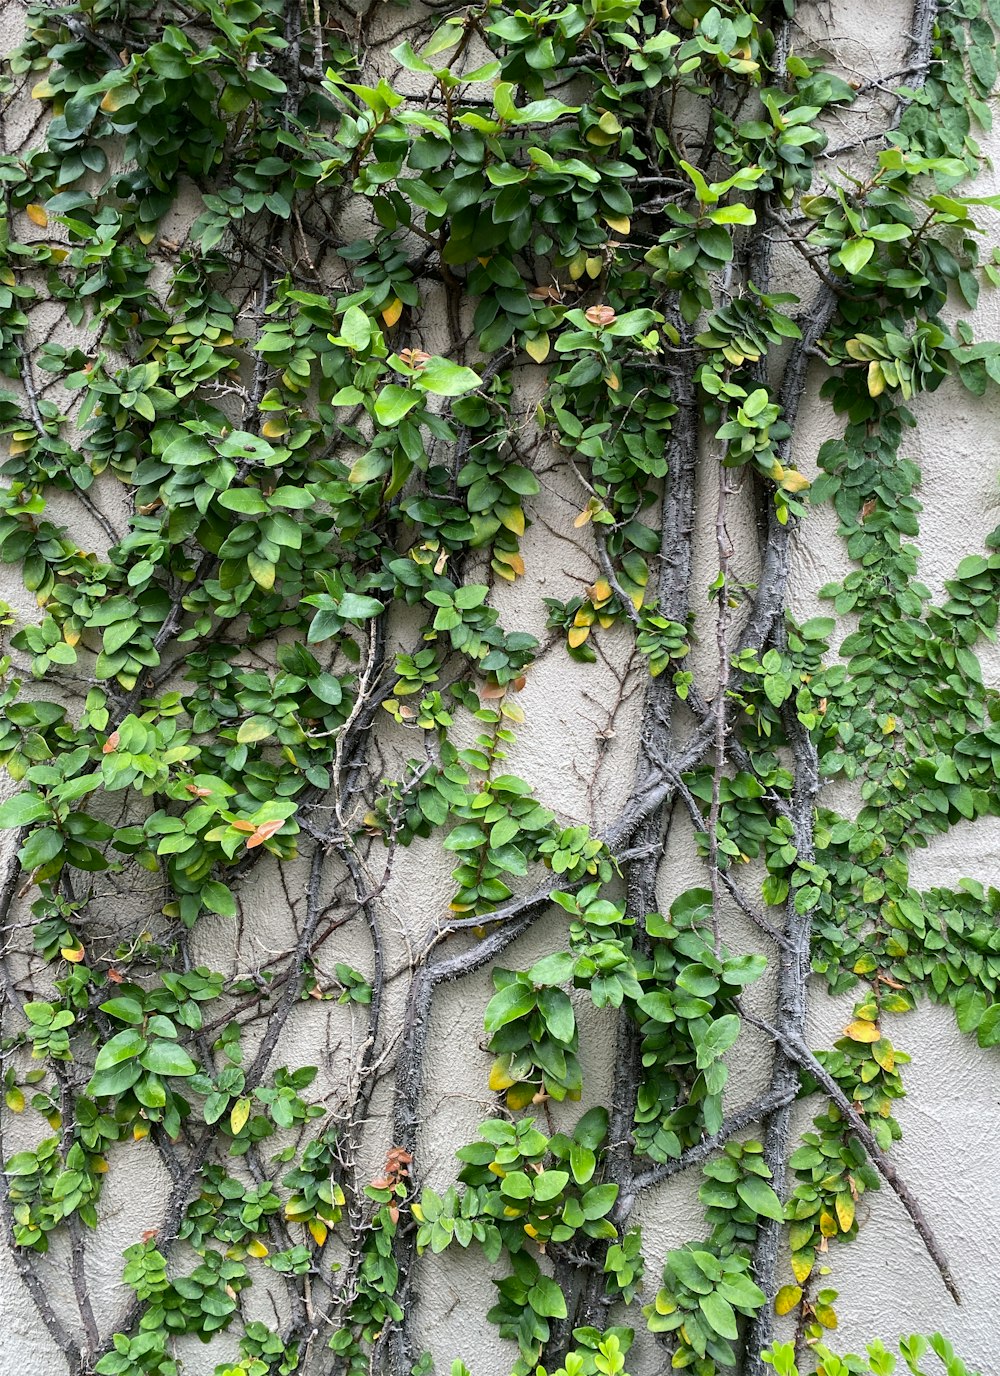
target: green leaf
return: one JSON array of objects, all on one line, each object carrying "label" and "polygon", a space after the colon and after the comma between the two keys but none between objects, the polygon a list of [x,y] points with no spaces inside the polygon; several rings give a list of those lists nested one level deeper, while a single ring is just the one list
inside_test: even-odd
[{"label": "green leaf", "polygon": [[24,826],[51,815],[51,810],[48,804],[38,795],[28,791],[22,791],[0,804],[0,829],[7,829]]},{"label": "green leaf", "polygon": [[527,1303],[540,1316],[560,1319],[567,1317],[567,1311],[565,1298],[561,1290],[553,1279],[541,1275],[527,1293]]},{"label": "green leaf", "polygon": [[704,1317],[714,1332],[725,1338],[734,1339],[738,1336],[738,1331],[735,1313],[730,1303],[715,1291],[699,1297],[699,1307]]},{"label": "green leaf", "polygon": [[415,381],[422,389],[433,394],[450,397],[463,395],[481,384],[482,378],[471,369],[439,357],[433,357],[426,362]]},{"label": "green leaf", "polygon": [[871,239],[863,238],[855,238],[845,242],[840,249],[840,261],[847,272],[853,275],[859,273],[872,257],[874,250],[874,243]]},{"label": "green leaf", "polygon": [[197,1066],[184,1050],[175,1043],[163,1040],[153,1041],[140,1059],[140,1063],[145,1070],[161,1075],[176,1076],[189,1076],[197,1073]]},{"label": "green leaf", "polygon": [[741,1024],[740,1018],[734,1014],[727,1014],[712,1023],[696,1046],[697,1065],[704,1070],[714,1059],[723,1055],[735,1042],[739,1035]]},{"label": "green leaf", "polygon": [[569,997],[563,990],[552,987],[544,987],[537,992],[537,1006],[545,1021],[546,1026],[551,1036],[566,1046],[571,1042],[575,1032],[575,1017],[572,1003]]},{"label": "green leaf", "polygon": [[1000,1002],[990,1005],[981,1018],[978,1028],[978,1041],[980,1046],[985,1048],[1000,1044]]},{"label": "green leaf", "polygon": [[562,1193],[569,1181],[569,1175],[566,1171],[554,1170],[544,1170],[534,1178],[533,1193],[535,1199],[541,1202],[546,1202],[552,1200]]},{"label": "green leaf", "polygon": [[593,1151],[598,1150],[608,1131],[609,1117],[608,1110],[602,1106],[595,1106],[584,1114],[577,1123],[573,1133],[573,1140],[583,1146]]},{"label": "green leaf", "polygon": [[484,1013],[484,1026],[486,1031],[492,1033],[509,1023],[530,1013],[536,1006],[536,992],[531,986],[515,981],[498,991],[490,1000]]},{"label": "green leaf", "polygon": [[618,1185],[613,1183],[607,1183],[590,1188],[582,1198],[581,1202],[584,1215],[587,1220],[592,1220],[603,1218],[613,1206],[618,1194]]},{"label": "green leaf", "polygon": [[253,716],[241,724],[237,732],[237,740],[240,744],[257,742],[271,737],[277,729],[277,725],[271,718],[260,716]]},{"label": "green leaf", "polygon": [[375,419],[383,426],[396,426],[422,399],[420,393],[415,390],[388,383],[382,389],[375,403],[374,410]]},{"label": "green leaf", "polygon": [[350,592],[345,594],[338,604],[337,613],[346,620],[364,620],[369,619],[382,613],[384,609],[383,604],[375,598]]},{"label": "green leaf", "polygon": [[213,913],[228,918],[235,917],[237,912],[236,900],[228,887],[221,882],[212,880],[204,883],[201,892],[202,905]]},{"label": "green leaf", "polygon": [[536,985],[559,985],[571,978],[576,964],[576,958],[572,953],[560,952],[544,957],[533,965],[528,972],[529,979]]},{"label": "green leaf", "polygon": [[373,334],[373,323],[361,306],[351,305],[345,313],[341,326],[340,334],[336,341],[345,345],[356,352],[365,349],[370,342]]},{"label": "green leaf", "polygon": [[95,1072],[100,1072],[116,1066],[122,1062],[140,1055],[147,1047],[146,1039],[138,1032],[133,1030],[126,1030],[117,1034],[101,1047],[95,1062]]},{"label": "green leaf", "polygon": [[757,1214],[780,1222],[784,1220],[784,1209],[774,1189],[761,1177],[754,1175],[748,1175],[737,1183],[737,1192],[742,1200]]},{"label": "green leaf", "polygon": [[100,1005],[101,1010],[109,1016],[126,1023],[134,1025],[138,1025],[142,1023],[144,1016],[143,1008],[138,999],[126,996],[112,998]]},{"label": "green leaf", "polygon": [[268,513],[269,507],[257,489],[247,488],[227,490],[219,495],[219,504],[228,510],[247,515],[263,515]]}]

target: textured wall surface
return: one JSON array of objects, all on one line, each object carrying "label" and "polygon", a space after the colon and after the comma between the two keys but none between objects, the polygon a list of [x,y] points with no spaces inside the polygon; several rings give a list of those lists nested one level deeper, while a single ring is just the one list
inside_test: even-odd
[{"label": "textured wall surface", "polygon": [[[995,1162],[1000,1130],[1000,1058],[960,1037],[950,1011],[926,1005],[897,1022],[894,1038],[914,1057],[898,1116],[905,1136],[895,1155],[951,1261],[966,1302],[954,1308],[898,1201],[886,1191],[864,1195],[865,1223],[857,1242],[832,1254],[830,1283],[840,1289],[841,1345],[940,1327],[973,1366],[995,1373],[1000,1342],[993,1240],[1000,1224],[1000,1181]],[[593,666],[572,665],[558,644],[543,654],[520,700],[527,716],[510,767],[532,780],[541,801],[566,821],[601,825],[611,818],[630,788],[630,748],[641,706],[640,684],[627,670],[625,631],[604,638],[606,656]],[[916,404],[920,425],[905,450],[923,466],[922,577],[937,596],[962,556],[979,550],[1000,509],[1000,430],[994,393],[980,401],[948,387]],[[436,1005],[422,1162],[427,1183],[445,1187],[454,1177],[453,1149],[470,1138],[490,1108],[481,1015],[492,988],[487,971],[443,991]],[[505,625],[546,637],[544,596],[570,597],[593,572],[587,534],[572,527],[581,502],[574,476],[553,455],[523,548],[527,575],[495,597]],[[422,1333],[441,1363],[461,1355],[477,1376],[502,1376],[512,1358],[484,1317],[494,1295],[484,1263],[449,1254],[423,1263],[419,1297]],[[101,1208],[103,1225],[90,1245],[92,1290],[102,1326],[124,1310],[120,1251],[158,1223],[169,1182],[149,1143],[127,1143],[116,1151]],[[211,917],[197,928],[195,957],[223,973],[248,966],[287,946],[297,873],[261,865],[239,923]],[[449,901],[451,860],[434,844],[418,842],[401,855],[384,896],[395,976],[390,978],[388,1026],[400,1017],[411,945]],[[904,41],[899,5],[839,0],[830,7],[807,7],[814,37],[835,36],[828,48],[851,77],[894,73]],[[303,1004],[293,1013],[283,1035],[288,1063],[319,1065],[326,1102],[335,1107],[352,1038],[359,1034],[349,1007]],[[0,1255],[0,1376],[54,1376],[62,1367],[7,1257]],[[969,878],[1000,884],[1000,821],[961,825],[916,855],[912,881],[923,888]],[[794,536],[793,610],[804,618],[825,610],[816,590],[850,569],[831,510],[821,507]],[[691,1181],[678,1179],[643,1201],[640,1215],[652,1279],[665,1249],[699,1234],[702,1224]],[[606,1097],[612,1057],[612,1019],[580,1007],[585,1107]],[[768,1040],[750,1030],[741,1040],[730,1080],[731,1103],[747,1099],[765,1083],[769,1070]],[[661,880],[661,902],[703,879],[685,819],[677,818]],[[832,432],[829,414],[814,404],[804,412],[795,458],[802,471],[813,475],[817,448]],[[376,1094],[365,1144],[374,1171],[387,1146],[390,1083],[385,1081]],[[851,1001],[835,1004],[815,989],[812,1044],[822,1046],[838,1035]],[[504,964],[520,968],[553,947],[556,917],[549,916],[504,957]],[[349,925],[331,938],[320,959],[364,966],[369,953],[362,932]],[[706,587],[714,573],[711,496],[706,491],[694,587]],[[206,1376],[234,1345],[223,1337],[209,1349],[184,1345],[185,1372]],[[976,333],[1000,338],[1000,292],[983,296]],[[0,592],[25,619],[35,615],[31,597],[2,569]],[[736,540],[737,573],[752,581],[754,546],[748,517]],[[65,1292],[67,1257],[57,1248],[42,1267],[52,1295]],[[708,683],[713,669],[711,626],[703,626],[694,667]],[[753,949],[754,934],[734,915],[725,936],[734,950]],[[384,733],[386,761],[414,753],[405,733]],[[273,1322],[272,1298],[256,1286],[248,1309]],[[854,801],[840,785],[822,800],[849,813]],[[1000,655],[985,655],[986,680],[1000,687]],[[99,531],[78,526],[80,544],[97,542]],[[986,148],[1000,161],[1000,130]],[[753,996],[766,1005],[766,977]],[[126,906],[112,921],[131,920]]]}]

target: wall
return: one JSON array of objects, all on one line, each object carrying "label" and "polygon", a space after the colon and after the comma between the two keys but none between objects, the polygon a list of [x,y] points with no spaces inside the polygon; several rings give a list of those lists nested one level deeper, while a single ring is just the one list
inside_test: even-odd
[{"label": "wall", "polygon": [[[905,1138],[894,1154],[954,1267],[966,1303],[955,1309],[900,1206],[888,1191],[864,1196],[865,1224],[858,1242],[835,1253],[831,1281],[840,1291],[840,1344],[940,1327],[974,1367],[996,1370],[997,1326],[992,1238],[1000,1219],[995,1143],[1000,1137],[1000,1081],[995,1053],[982,1053],[958,1034],[950,1012],[926,1005],[900,1023],[896,1038],[913,1055],[908,1098],[898,1112]],[[510,765],[534,781],[540,799],[567,821],[605,825],[626,795],[641,694],[623,631],[605,635],[601,663],[574,667],[555,643],[541,655],[521,699],[527,718]],[[922,576],[937,595],[955,566],[996,525],[1000,491],[995,403],[947,388],[916,404],[920,425],[908,448],[923,466]],[[426,1182],[442,1187],[454,1177],[453,1153],[490,1111],[481,1013],[492,987],[485,972],[443,991],[436,1006],[422,1161]],[[496,597],[505,624],[533,631],[545,640],[543,596],[568,597],[593,575],[592,544],[572,523],[582,503],[573,473],[552,453],[544,465],[543,488],[523,550],[528,573]],[[442,1363],[461,1355],[478,1376],[501,1376],[513,1358],[484,1319],[492,1298],[487,1268],[450,1255],[427,1259],[421,1274],[419,1317],[424,1336]],[[101,1323],[110,1323],[127,1301],[120,1279],[120,1251],[159,1221],[169,1181],[148,1142],[122,1145],[113,1161],[102,1206],[103,1226],[89,1246],[92,1287]],[[216,917],[198,925],[195,956],[223,973],[250,969],[287,944],[300,874],[293,865],[283,885],[275,867],[259,867],[239,925]],[[393,959],[387,1026],[397,1026],[406,990],[410,950],[449,899],[449,861],[434,845],[418,842],[400,860],[382,899]],[[846,74],[864,77],[895,72],[904,39],[903,5],[839,2],[828,8],[803,6],[802,27],[831,48]],[[361,1026],[346,1007],[306,1004],[295,1011],[282,1038],[290,1063],[315,1062],[330,1109],[342,1101],[344,1065]],[[6,1255],[0,1257],[0,1374],[50,1376],[62,1367]],[[912,872],[917,885],[950,884],[965,876],[996,883],[1000,861],[1000,821],[958,827],[917,855]],[[794,537],[793,610],[803,617],[821,612],[816,589],[849,570],[831,510],[817,510]],[[700,1233],[702,1225],[691,1182],[678,1179],[643,1202],[641,1214],[651,1279],[665,1249]],[[613,1047],[611,1018],[583,1014],[584,1105],[606,1099]],[[702,879],[686,822],[676,821],[661,878],[661,902]],[[769,1068],[767,1039],[749,1030],[732,1060],[732,1105],[764,1084]],[[377,1090],[364,1146],[366,1166],[374,1175],[389,1140],[390,1080]],[[804,416],[795,459],[811,475],[818,446],[833,430],[814,397]],[[319,960],[328,969],[341,959],[365,969],[370,954],[362,931],[350,925],[329,941]],[[550,914],[503,958],[520,967],[554,946],[561,919]],[[850,1004],[834,1005],[816,989],[812,1044],[822,1046],[836,1036]],[[711,494],[706,490],[694,588],[705,588],[714,572]],[[185,1372],[206,1376],[235,1344],[225,1338],[208,1349],[184,1348]],[[112,915],[114,926],[155,920],[142,895],[121,895]],[[752,530],[745,509],[736,532],[736,571],[754,578]],[[57,1249],[43,1266],[46,1285],[54,1297],[67,1293],[67,1254]],[[1000,298],[987,295],[975,317],[978,335],[1000,337]],[[417,750],[405,733],[382,729],[386,768]],[[2,570],[0,592],[24,618],[34,615],[32,599]],[[702,681],[711,681],[713,633],[706,616],[695,660]],[[756,939],[743,921],[731,914],[725,937],[734,949],[751,949]],[[252,1292],[250,1310],[270,1319],[270,1301],[261,1290]],[[100,541],[100,532],[81,521],[75,528],[83,546]],[[850,810],[853,799],[841,787],[823,801]],[[987,660],[988,681],[1000,687],[1000,655]],[[10,34],[18,27],[13,5],[3,16]],[[1000,159],[1000,131],[985,149]],[[537,374],[522,394],[526,415]],[[756,996],[767,1006],[767,979]],[[12,128],[26,113],[14,107]],[[389,69],[383,50],[372,59]]]}]

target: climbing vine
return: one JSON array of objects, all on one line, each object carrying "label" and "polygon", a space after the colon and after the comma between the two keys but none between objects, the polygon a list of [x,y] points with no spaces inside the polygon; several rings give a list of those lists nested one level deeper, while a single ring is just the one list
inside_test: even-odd
[{"label": "climbing vine", "polygon": [[[978,176],[996,76],[997,0],[916,0],[891,80],[857,80],[823,49],[809,0],[542,0],[352,7],[348,0],[79,0],[29,6],[0,76],[1,559],[7,567],[0,756],[13,787],[0,809],[10,848],[0,888],[1,1225],[20,1283],[71,1376],[259,1375],[475,1372],[476,1352],[439,1351],[421,1315],[434,1253],[493,1282],[492,1324],[517,1376],[616,1376],[627,1370],[888,1376],[898,1359],[874,1338],[865,1358],[833,1355],[837,1269],[874,1189],[894,1191],[942,1279],[941,1327],[959,1288],[929,1220],[893,1160],[906,1073],[906,1012],[924,997],[946,1005],[982,1048],[1000,1043],[1000,891],[913,887],[908,857],[949,826],[1000,812],[1000,693],[984,683],[978,653],[999,619],[1000,530],[960,562],[940,601],[919,580],[919,468],[905,450],[924,392],[1000,383],[1000,344],[977,339],[964,313],[1000,282],[1000,251],[985,250]],[[602,734],[626,801],[581,818],[548,806],[530,766],[533,676],[557,659],[578,684],[620,662],[622,691]],[[446,1173],[428,1159],[429,1055],[449,1031],[433,1020],[447,989],[485,977],[480,1101],[491,1107]],[[93,1267],[111,1177],[164,1181],[153,1226],[126,1244],[111,1319]],[[851,571],[821,591],[831,616],[797,620],[789,588],[790,550],[823,504],[834,510]],[[704,1230],[663,1255],[643,1237],[637,1205],[682,1171],[694,1179]],[[855,1009],[832,1047],[809,1045],[807,1001],[823,983]],[[750,1029],[771,1047],[766,1088],[749,1098],[726,1058]],[[898,1344],[910,1372],[969,1373],[939,1334]],[[704,880],[662,903],[656,885],[692,827]],[[408,900],[407,878],[446,854],[453,884],[434,912]],[[812,367],[827,439],[808,454],[797,421]],[[544,601],[531,576],[567,544],[575,566]],[[759,541],[756,567],[734,553],[733,529],[748,512]],[[610,1082],[590,1077],[587,1044],[614,1045]],[[703,529],[713,554],[707,609],[693,554]],[[757,929],[759,951],[741,950],[736,914]]]}]

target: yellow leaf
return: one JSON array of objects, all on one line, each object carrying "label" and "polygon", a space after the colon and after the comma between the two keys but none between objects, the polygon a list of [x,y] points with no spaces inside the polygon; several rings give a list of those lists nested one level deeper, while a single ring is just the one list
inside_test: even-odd
[{"label": "yellow leaf", "polygon": [[48,225],[48,217],[47,213],[43,207],[37,204],[28,204],[25,209],[28,217],[36,226],[45,227]]},{"label": "yellow leaf", "polygon": [[532,1100],[535,1090],[534,1086],[527,1082],[512,1086],[507,1092],[506,1097],[507,1107],[515,1111],[525,1108]]},{"label": "yellow leaf", "polygon": [[601,274],[603,267],[603,259],[598,256],[591,256],[586,258],[585,267],[588,276],[592,279],[596,280]]},{"label": "yellow leaf", "polygon": [[882,728],[884,736],[893,732],[896,730],[896,720],[894,716],[888,716],[885,721]]},{"label": "yellow leaf", "polygon": [[879,1041],[881,1037],[881,1032],[875,1024],[858,1019],[856,1019],[844,1028],[845,1035],[856,1042],[865,1043],[873,1043]]},{"label": "yellow leaf", "polygon": [[320,1219],[314,1218],[308,1222],[308,1229],[318,1246],[322,1247],[325,1243],[328,1233],[327,1226]]},{"label": "yellow leaf", "polygon": [[258,555],[255,551],[251,551],[247,558],[248,571],[256,584],[266,591],[270,591],[274,585],[276,573],[276,569],[274,564]]},{"label": "yellow leaf", "polygon": [[659,1290],[656,1295],[654,1305],[656,1313],[663,1315],[668,1315],[675,1312],[677,1306],[672,1299],[669,1292],[665,1290]]},{"label": "yellow leaf", "polygon": [[523,1227],[523,1231],[529,1236],[533,1238],[538,1238],[538,1231],[532,1224],[525,1224]]},{"label": "yellow leaf", "polygon": [[631,226],[629,217],[625,216],[612,216],[604,215],[605,221],[610,228],[616,232],[625,235],[629,235]]},{"label": "yellow leaf", "polygon": [[525,533],[525,519],[523,511],[519,506],[513,506],[497,505],[494,509],[494,513],[504,527],[519,536]]},{"label": "yellow leaf", "polygon": [[25,1107],[25,1098],[23,1093],[20,1088],[15,1086],[10,1088],[6,1091],[5,1098],[7,1105],[14,1113],[19,1114],[23,1112]]},{"label": "yellow leaf", "polygon": [[508,565],[516,575],[521,576],[525,573],[525,565],[521,553],[501,550],[496,550],[494,554],[494,559],[499,563]]},{"label": "yellow leaf", "polygon": [[586,640],[590,634],[590,630],[589,626],[573,626],[568,633],[568,643],[571,648],[576,648],[582,645]]},{"label": "yellow leaf", "polygon": [[47,78],[42,78],[32,89],[31,94],[31,98],[39,101],[52,98],[56,93],[55,89]]},{"label": "yellow leaf", "polygon": [[61,948],[60,955],[70,963],[79,963],[84,959],[85,953],[84,949],[81,945]]},{"label": "yellow leaf", "polygon": [[488,1085],[490,1090],[494,1092],[501,1092],[507,1090],[516,1082],[509,1072],[510,1061],[508,1057],[498,1057],[493,1063],[490,1071]]},{"label": "yellow leaf", "polygon": [[251,1100],[247,1097],[241,1097],[233,1106],[230,1116],[230,1128],[234,1136],[239,1134],[249,1119],[251,1107]]},{"label": "yellow leaf", "polygon": [[817,1304],[814,1310],[815,1316],[819,1323],[825,1328],[830,1330],[836,1329],[838,1325],[838,1321],[836,1313],[830,1304]]},{"label": "yellow leaf", "polygon": [[820,1229],[822,1236],[828,1238],[836,1236],[839,1230],[837,1221],[831,1213],[825,1209],[820,1212]]},{"label": "yellow leaf", "polygon": [[396,324],[402,314],[403,306],[402,301],[398,298],[393,298],[389,305],[382,310],[381,316],[385,324],[390,327]]},{"label": "yellow leaf", "polygon": [[143,245],[148,245],[153,242],[156,236],[156,230],[154,226],[142,226],[136,229],[136,236]]},{"label": "yellow leaf", "polygon": [[581,277],[586,269],[587,260],[587,256],[583,250],[580,250],[569,265],[568,270],[571,280],[576,281]]},{"label": "yellow leaf", "polygon": [[279,438],[287,433],[287,426],[283,417],[271,417],[262,425],[262,435],[268,438]]},{"label": "yellow leaf", "polygon": [[591,590],[591,600],[594,605],[598,606],[611,599],[612,593],[612,589],[610,584],[605,578],[601,578],[596,581]]},{"label": "yellow leaf", "polygon": [[621,389],[621,382],[619,377],[615,371],[613,369],[604,375],[604,380],[611,391],[616,392]]},{"label": "yellow leaf", "polygon": [[260,1239],[256,1238],[250,1242],[247,1248],[249,1255],[259,1259],[263,1258],[269,1255],[269,1249]]},{"label": "yellow leaf", "polygon": [[775,1311],[780,1317],[789,1313],[799,1304],[802,1297],[802,1288],[798,1285],[786,1285],[779,1290],[775,1299]]},{"label": "yellow leaf", "polygon": [[550,341],[547,332],[525,341],[525,350],[536,363],[543,363],[550,351]]},{"label": "yellow leaf", "polygon": [[842,1232],[848,1232],[853,1224],[855,1216],[855,1205],[854,1200],[849,1190],[840,1190],[837,1195],[835,1204],[837,1217]]},{"label": "yellow leaf", "polygon": [[794,469],[785,469],[780,482],[782,490],[793,494],[807,489],[810,485],[810,481],[802,474]]},{"label": "yellow leaf", "polygon": [[867,385],[870,396],[877,397],[885,391],[886,380],[879,360],[874,360],[869,363],[867,374]]},{"label": "yellow leaf", "polygon": [[113,113],[127,103],[125,97],[133,92],[131,85],[122,84],[106,92],[100,104],[100,109],[107,113]]},{"label": "yellow leaf", "polygon": [[801,1284],[807,1280],[812,1271],[814,1263],[814,1254],[808,1249],[792,1253],[791,1263],[793,1272],[797,1281]]},{"label": "yellow leaf", "polygon": [[852,338],[847,341],[845,346],[848,356],[857,361],[867,361],[871,359],[871,353],[869,347],[858,338]]},{"label": "yellow leaf", "polygon": [[872,1055],[880,1067],[887,1072],[893,1071],[895,1066],[894,1049],[887,1039],[883,1038],[872,1044]]},{"label": "yellow leaf", "polygon": [[133,1128],[133,1140],[140,1141],[145,1139],[149,1136],[150,1126],[148,1122],[137,1122]]}]

